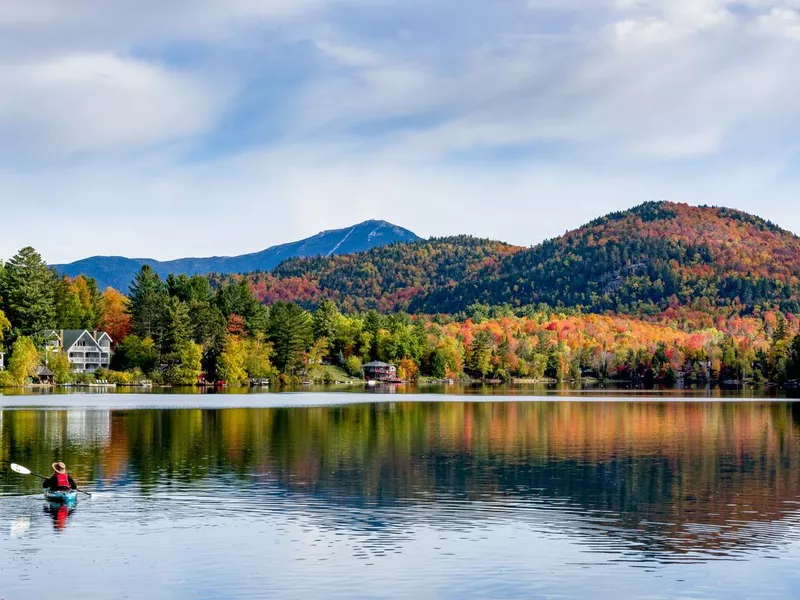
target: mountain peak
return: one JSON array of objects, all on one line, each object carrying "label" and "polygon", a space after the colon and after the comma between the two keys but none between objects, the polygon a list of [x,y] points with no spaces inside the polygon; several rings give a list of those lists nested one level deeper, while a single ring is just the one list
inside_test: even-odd
[{"label": "mountain peak", "polygon": [[398,242],[410,242],[422,239],[411,231],[382,220],[368,220],[350,227],[325,231],[306,239],[274,246],[258,252],[237,256],[219,256],[200,258],[186,258],[167,261],[158,261],[146,258],[107,257],[95,256],[64,265],[56,265],[57,270],[64,275],[75,276],[80,274],[95,278],[101,287],[110,286],[126,291],[134,276],[144,264],[148,264],[162,277],[172,274],[182,274],[191,275],[212,273],[227,274],[245,273],[257,271],[269,271],[287,259],[301,257],[328,256],[358,252]]}]

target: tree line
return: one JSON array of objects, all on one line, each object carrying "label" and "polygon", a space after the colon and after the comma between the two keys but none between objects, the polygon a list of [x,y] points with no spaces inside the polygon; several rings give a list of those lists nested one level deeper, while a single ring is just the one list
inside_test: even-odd
[{"label": "tree line", "polygon": [[92,279],[59,277],[32,248],[25,248],[0,268],[0,340],[9,354],[8,369],[0,378],[0,385],[20,385],[42,364],[49,366],[59,382],[74,381],[66,355],[42,352],[42,333],[49,329],[103,329],[115,340],[111,370],[98,376],[121,383],[147,378],[159,384],[192,385],[201,380],[239,385],[261,380],[284,384],[335,379],[342,370],[351,377],[361,377],[363,363],[378,360],[396,364],[401,379],[486,379],[575,380],[587,377],[647,382],[746,380],[784,382],[800,379],[800,323],[795,316],[773,308],[743,317],[734,310],[710,312],[679,306],[647,318],[618,315],[587,314],[577,309],[554,309],[545,304],[520,309],[505,305],[474,304],[456,315],[413,315],[402,312],[384,314],[374,310],[345,310],[331,299],[323,298],[313,308],[283,301],[262,304],[250,278],[171,275],[164,280],[147,265],[139,271],[126,295],[110,288],[101,293]]}]

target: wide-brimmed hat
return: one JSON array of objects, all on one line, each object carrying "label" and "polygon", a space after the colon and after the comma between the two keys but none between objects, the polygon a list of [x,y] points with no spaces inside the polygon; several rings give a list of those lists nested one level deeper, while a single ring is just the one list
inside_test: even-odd
[{"label": "wide-brimmed hat", "polygon": [[66,472],[66,467],[64,463],[62,462],[54,462],[52,465],[53,470],[57,473],[61,474],[65,474]]}]

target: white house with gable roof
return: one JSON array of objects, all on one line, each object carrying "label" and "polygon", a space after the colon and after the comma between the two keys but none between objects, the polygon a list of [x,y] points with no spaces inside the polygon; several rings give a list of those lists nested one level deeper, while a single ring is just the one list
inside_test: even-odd
[{"label": "white house with gable roof", "polygon": [[102,368],[109,368],[112,353],[111,348],[112,339],[106,332],[83,330],[51,330],[44,333],[45,345],[45,350],[56,353],[63,350],[66,354],[74,372],[94,372]]}]

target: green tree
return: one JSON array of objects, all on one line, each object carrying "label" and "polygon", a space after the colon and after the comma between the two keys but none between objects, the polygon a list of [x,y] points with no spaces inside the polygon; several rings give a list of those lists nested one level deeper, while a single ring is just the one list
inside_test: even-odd
[{"label": "green tree", "polygon": [[797,335],[793,340],[791,345],[787,371],[788,379],[795,380],[800,380],[800,335]]},{"label": "green tree", "polygon": [[37,334],[48,329],[54,328],[56,317],[54,294],[55,274],[44,262],[39,254],[30,246],[19,251],[4,267],[0,284],[0,296],[3,302],[1,308],[18,334],[28,336]]},{"label": "green tree", "polygon": [[438,348],[432,352],[430,359],[430,373],[434,378],[443,379],[447,376],[447,360],[445,354]]},{"label": "green tree", "polygon": [[303,365],[304,355],[313,338],[312,316],[306,311],[295,304],[278,302],[273,305],[270,310],[269,339],[275,348],[275,364],[280,371],[287,374],[293,374]]},{"label": "green tree", "polygon": [[152,269],[149,265],[143,265],[141,269],[136,275],[130,289],[128,308],[132,321],[132,333],[141,338],[150,338],[158,344],[161,340],[161,327],[163,323],[163,310],[167,295],[165,286],[162,280]]},{"label": "green tree", "polygon": [[112,358],[112,367],[117,370],[122,370],[129,371],[137,369],[145,373],[149,374],[153,372],[157,364],[158,356],[153,340],[150,338],[143,339],[136,335],[131,334],[127,336],[118,346]]},{"label": "green tree", "polygon": [[162,314],[163,322],[161,329],[162,333],[161,346],[161,353],[165,356],[169,357],[178,353],[192,337],[192,325],[188,305],[176,297],[170,297],[165,300]]},{"label": "green tree", "polygon": [[491,356],[492,342],[490,334],[485,331],[479,331],[475,336],[470,347],[470,358],[468,366],[472,373],[484,379],[491,370]]},{"label": "green tree", "polygon": [[188,304],[193,302],[210,303],[214,300],[214,292],[212,287],[208,278],[200,275],[189,277],[183,274],[177,275],[170,274],[167,278],[166,283],[168,294],[172,297],[176,297],[180,300]]},{"label": "green tree", "polygon": [[335,304],[330,299],[325,299],[321,301],[314,314],[313,321],[313,333],[315,339],[326,338],[330,341],[335,340],[337,333],[337,324],[341,315]]}]

